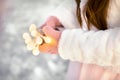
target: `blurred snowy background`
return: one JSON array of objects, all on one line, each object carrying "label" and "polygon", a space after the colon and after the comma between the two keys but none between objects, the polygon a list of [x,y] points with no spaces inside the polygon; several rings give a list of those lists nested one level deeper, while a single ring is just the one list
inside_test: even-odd
[{"label": "blurred snowy background", "polygon": [[64,60],[62,60],[58,55],[42,54],[38,55],[40,56],[33,56],[31,53],[31,51],[27,51],[26,47],[22,38],[22,34],[27,31],[28,31],[29,25],[33,23],[39,26],[45,21],[46,17],[46,15],[56,8],[58,6],[59,6],[62,0],[0,0],[0,80],[64,80],[65,75],[67,70],[68,62]]}]

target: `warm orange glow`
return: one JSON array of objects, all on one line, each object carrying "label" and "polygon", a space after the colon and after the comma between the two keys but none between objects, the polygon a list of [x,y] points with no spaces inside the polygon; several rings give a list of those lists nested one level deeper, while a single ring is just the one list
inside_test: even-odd
[{"label": "warm orange glow", "polygon": [[49,37],[44,37],[45,42],[47,43],[51,43],[52,41],[53,40]]},{"label": "warm orange glow", "polygon": [[51,45],[56,45],[56,41],[52,38],[47,36],[45,38],[44,36],[45,43],[47,43]]}]

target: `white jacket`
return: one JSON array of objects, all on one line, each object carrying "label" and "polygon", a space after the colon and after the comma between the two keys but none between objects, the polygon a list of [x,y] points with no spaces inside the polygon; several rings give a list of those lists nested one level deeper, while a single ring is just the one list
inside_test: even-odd
[{"label": "white jacket", "polygon": [[[83,21],[83,28],[81,29],[77,20],[76,15],[76,5],[75,0],[64,0],[64,2],[56,9],[52,15],[56,16],[64,26],[66,28],[62,33],[59,44],[59,55],[64,59],[68,59],[74,61],[78,61],[82,63],[86,63],[95,64],[101,66],[106,67],[109,69],[111,69],[117,72],[120,72],[120,4],[119,6],[120,0],[110,0],[110,4],[108,14],[108,28],[110,29],[104,30],[98,30],[93,26],[91,31],[87,30],[87,29],[85,21]],[[81,0],[81,9],[83,9],[84,5],[85,4],[87,0]]]}]

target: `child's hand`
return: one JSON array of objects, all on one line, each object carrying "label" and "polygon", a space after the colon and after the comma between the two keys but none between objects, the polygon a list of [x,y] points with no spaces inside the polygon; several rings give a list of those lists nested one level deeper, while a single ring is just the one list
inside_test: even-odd
[{"label": "child's hand", "polygon": [[44,44],[39,46],[39,48],[41,52],[52,53],[58,53],[58,43],[61,33],[61,31],[57,31],[56,29],[61,28],[63,28],[62,24],[60,22],[55,16],[53,16],[49,17],[46,21],[40,28],[41,29],[42,29],[46,36],[52,39],[52,40],[51,44],[45,43]]},{"label": "child's hand", "polygon": [[39,48],[41,52],[50,53],[54,53],[52,54],[58,53],[58,45],[59,41],[62,31],[55,30],[53,27],[45,26],[44,25],[43,29],[42,29],[44,33],[47,37],[51,39],[51,42],[49,43],[44,43],[44,44],[39,46]]},{"label": "child's hand", "polygon": [[58,19],[54,16],[50,16],[45,22],[41,27],[40,25],[40,29],[44,27],[45,26],[49,26],[53,28],[55,28],[61,26],[62,28],[62,25]]},{"label": "child's hand", "polygon": [[40,53],[38,52],[53,53],[58,53],[58,44],[61,33],[61,30],[58,30],[58,28],[61,29],[59,28],[63,29],[63,26],[62,25],[56,17],[52,16],[50,17],[49,17],[45,23],[39,28],[36,28],[36,26],[34,24],[30,26],[29,32],[30,30],[31,35],[28,34],[30,33],[25,33],[23,36],[24,39],[27,46],[28,50],[32,50],[33,54],[33,55],[37,55]]}]

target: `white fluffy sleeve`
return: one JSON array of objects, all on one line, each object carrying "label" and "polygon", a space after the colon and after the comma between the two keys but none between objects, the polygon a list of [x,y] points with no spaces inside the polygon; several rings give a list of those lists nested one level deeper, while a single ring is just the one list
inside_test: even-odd
[{"label": "white fluffy sleeve", "polygon": [[79,29],[72,29],[64,30],[61,37],[59,44],[59,52],[60,56],[64,59],[68,59],[73,61],[77,61],[81,62],[86,63],[96,64],[101,66],[110,67],[114,69],[117,68],[119,68],[120,71],[120,27],[118,28],[110,29],[103,31],[102,30],[98,31],[86,31]]}]

